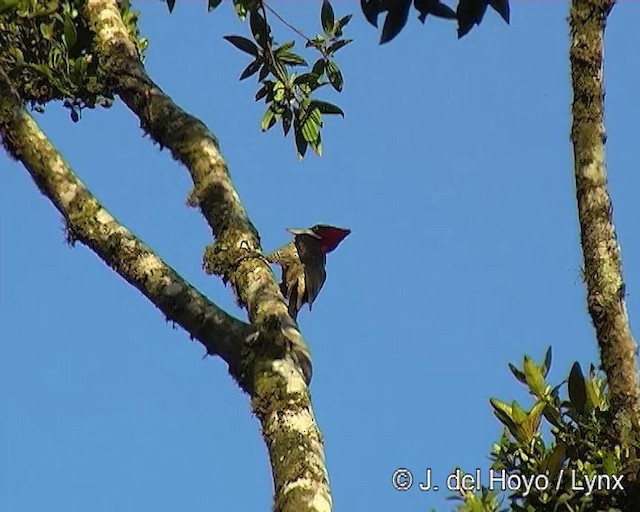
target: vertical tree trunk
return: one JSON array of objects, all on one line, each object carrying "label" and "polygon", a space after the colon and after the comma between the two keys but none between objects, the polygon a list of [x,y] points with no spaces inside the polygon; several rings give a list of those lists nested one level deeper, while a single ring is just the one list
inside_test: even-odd
[{"label": "vertical tree trunk", "polygon": [[603,62],[603,40],[607,17],[614,3],[610,0],[572,0],[570,15],[571,37],[570,57],[573,92],[572,114],[573,118],[571,138],[573,145],[576,188],[588,307],[596,332],[602,366],[607,378],[612,416],[612,435],[625,446],[631,429],[638,431],[640,404],[640,391],[637,361],[637,346],[631,331],[625,303],[625,286],[623,281],[621,257],[612,217],[612,204],[607,188],[605,153]]}]

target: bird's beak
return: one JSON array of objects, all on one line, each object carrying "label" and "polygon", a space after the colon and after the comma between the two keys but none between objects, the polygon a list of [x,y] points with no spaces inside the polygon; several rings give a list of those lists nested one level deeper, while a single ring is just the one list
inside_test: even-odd
[{"label": "bird's beak", "polygon": [[317,239],[321,239],[321,237],[309,228],[302,229],[292,228],[288,228],[287,231],[293,235],[295,236],[302,235],[308,235],[313,237]]}]

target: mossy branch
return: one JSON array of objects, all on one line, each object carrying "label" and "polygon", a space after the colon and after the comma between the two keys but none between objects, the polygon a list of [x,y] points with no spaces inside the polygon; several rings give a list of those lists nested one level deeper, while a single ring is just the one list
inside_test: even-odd
[{"label": "mossy branch", "polygon": [[605,157],[603,52],[604,31],[608,14],[615,3],[610,0],[573,0],[570,13],[571,39],[570,57],[573,92],[571,140],[573,144],[576,190],[587,293],[588,309],[595,328],[603,369],[606,374],[610,397],[610,404],[613,417],[612,432],[623,445],[628,445],[640,426],[640,384],[638,374],[637,345],[632,334],[626,308],[621,256],[612,216],[612,203],[607,188]]}]

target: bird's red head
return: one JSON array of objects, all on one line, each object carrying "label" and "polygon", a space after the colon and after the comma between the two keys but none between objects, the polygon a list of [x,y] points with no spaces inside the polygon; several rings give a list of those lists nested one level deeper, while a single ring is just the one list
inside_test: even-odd
[{"label": "bird's red head", "polygon": [[327,254],[335,250],[340,243],[352,232],[348,229],[327,225],[318,224],[309,229],[289,229],[290,232],[295,235],[306,234],[311,235],[321,240],[322,251]]},{"label": "bird's red head", "polygon": [[336,249],[339,244],[352,232],[348,229],[345,229],[328,225],[317,225],[311,228],[311,230],[320,237],[323,251],[326,255]]}]

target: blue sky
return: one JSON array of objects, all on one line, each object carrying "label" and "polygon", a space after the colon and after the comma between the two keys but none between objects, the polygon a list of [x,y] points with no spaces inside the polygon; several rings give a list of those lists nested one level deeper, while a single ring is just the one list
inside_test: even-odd
[{"label": "blue sky", "polygon": [[[177,103],[206,122],[220,140],[238,189],[268,251],[289,240],[285,228],[324,222],[352,228],[352,235],[328,258],[328,279],[311,315],[306,309],[298,317],[314,358],[313,401],[323,433],[336,510],[404,511],[451,510],[445,493],[396,492],[390,476],[401,465],[421,474],[428,466],[440,480],[456,466],[487,469],[489,448],[501,432],[487,401],[492,395],[509,400],[526,396],[506,368],[527,353],[540,360],[548,344],[555,349],[551,380],[559,383],[576,359],[587,365],[598,356],[585,306],[569,140],[568,2],[513,2],[511,28],[490,10],[482,26],[458,42],[453,25],[432,18],[422,27],[412,14],[406,29],[389,46],[377,46],[378,33],[364,21],[357,2],[335,2],[337,14],[355,13],[346,33],[356,41],[338,54],[346,82],[343,94],[323,96],[344,107],[346,119],[326,119],[325,155],[297,161],[292,140],[283,140],[279,128],[265,135],[258,131],[263,105],[254,103],[255,80],[236,81],[249,59],[220,38],[248,32],[226,4],[208,16],[202,2],[179,2],[171,16],[162,2],[133,2],[142,11],[141,29],[151,42],[146,63],[151,75]],[[167,323],[155,308],[83,246],[67,247],[60,217],[19,164],[0,158],[0,309],[2,316],[0,355],[0,508],[11,512],[78,511],[269,510],[273,485],[266,451],[246,396],[234,385],[221,360],[201,358],[204,349]],[[201,270],[202,251],[210,241],[206,221],[184,203],[190,188],[187,172],[141,134],[136,117],[118,104],[111,109],[84,113],[82,122],[73,124],[60,106],[52,104],[38,121],[87,185],[115,216],[214,301],[240,315],[229,289]],[[611,14],[606,44],[608,164],[632,319],[640,313],[640,241],[636,232],[638,178],[635,160],[639,88],[637,2],[621,2]],[[319,31],[319,2],[272,2],[278,11],[310,34]],[[276,24],[280,41],[291,39],[285,27]]]}]

